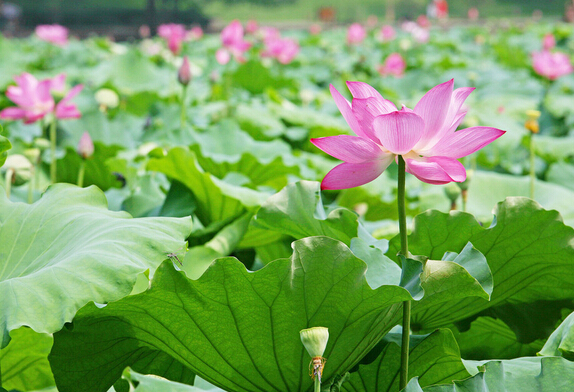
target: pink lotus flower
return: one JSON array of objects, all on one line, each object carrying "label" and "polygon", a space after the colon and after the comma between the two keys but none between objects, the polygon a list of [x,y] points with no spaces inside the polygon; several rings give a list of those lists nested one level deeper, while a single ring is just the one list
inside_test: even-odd
[{"label": "pink lotus flower", "polygon": [[552,53],[547,50],[542,50],[544,51],[532,53],[533,67],[536,73],[551,80],[554,80],[560,77],[573,72],[574,70],[569,57],[565,53],[556,52]]},{"label": "pink lotus flower", "polygon": [[310,34],[313,35],[318,35],[322,30],[322,28],[320,24],[315,23],[315,24],[310,25],[309,30]]},{"label": "pink lotus flower", "polygon": [[246,29],[246,33],[249,34],[254,34],[258,31],[259,27],[258,22],[254,20],[250,20],[247,22]]},{"label": "pink lotus flower", "polygon": [[357,23],[355,23],[350,25],[347,31],[347,43],[351,45],[354,44],[359,44],[364,40],[366,36],[366,32],[364,28],[361,24]]},{"label": "pink lotus flower", "polygon": [[390,25],[384,25],[381,29],[380,33],[380,37],[383,42],[386,42],[391,41],[395,39],[396,35],[395,29]]},{"label": "pink lotus flower", "polygon": [[425,15],[419,15],[416,21],[419,27],[426,29],[430,28],[430,22],[427,16]]},{"label": "pink lotus flower", "polygon": [[478,20],[479,16],[479,12],[477,8],[475,7],[470,7],[468,11],[468,17],[471,21],[475,21]]},{"label": "pink lotus flower", "polygon": [[343,135],[311,139],[313,144],[331,156],[344,161],[329,172],[322,181],[321,189],[344,189],[362,185],[376,179],[400,154],[406,161],[406,171],[416,176],[419,180],[431,184],[445,184],[451,182],[463,182],[466,178],[466,170],[458,159],[474,152],[506,133],[498,129],[487,127],[473,127],[455,131],[467,113],[460,109],[465,100],[474,88],[460,88],[453,91],[454,80],[450,80],[434,87],[423,96],[413,110],[404,107],[398,111],[393,103],[385,99],[370,85],[360,82],[346,82],[353,96],[353,101],[349,103],[331,84],[330,89],[336,104],[346,121],[357,136]]},{"label": "pink lotus flower", "polygon": [[398,53],[391,53],[385,60],[384,64],[379,67],[378,71],[381,76],[393,75],[398,78],[402,77],[406,68],[406,63],[402,56]]},{"label": "pink lotus flower", "polygon": [[57,75],[54,79],[47,79],[39,81],[32,75],[24,72],[22,75],[14,77],[17,85],[8,87],[6,96],[19,106],[6,108],[0,112],[0,118],[16,120],[23,119],[25,123],[32,123],[42,118],[49,113],[54,113],[56,117],[60,119],[69,118],[78,118],[82,116],[75,105],[69,102],[74,97],[82,90],[83,86],[78,85],[71,89],[68,93],[61,101],[56,104],[51,92],[58,92],[63,91],[64,86],[65,74]]},{"label": "pink lotus flower", "polygon": [[180,52],[182,45],[186,38],[187,34],[186,30],[184,26],[180,24],[175,24],[163,24],[158,27],[158,35],[166,40],[169,49],[175,56]]},{"label": "pink lotus flower", "polygon": [[203,29],[199,26],[194,26],[187,32],[186,36],[187,40],[196,41],[202,38],[204,34]]},{"label": "pink lotus flower", "polygon": [[287,38],[273,38],[265,41],[265,48],[261,55],[263,57],[272,57],[277,59],[280,63],[284,64],[288,64],[296,57],[299,52],[299,45],[295,40]]},{"label": "pink lotus flower", "polygon": [[221,64],[226,64],[230,58],[231,53],[238,62],[245,62],[243,54],[251,47],[251,43],[244,40],[244,32],[243,27],[238,20],[233,20],[230,24],[223,29],[221,33],[221,39],[223,47],[216,52],[216,60]]},{"label": "pink lotus flower", "polygon": [[553,49],[556,45],[556,41],[554,35],[551,33],[549,33],[545,35],[543,39],[543,49],[545,50],[549,50]]},{"label": "pink lotus flower", "polygon": [[78,144],[77,149],[78,154],[84,159],[88,159],[93,156],[94,150],[94,145],[92,140],[88,132],[86,130],[81,137]]},{"label": "pink lotus flower", "polygon": [[190,64],[187,56],[183,57],[183,62],[181,66],[178,71],[178,77],[177,75],[178,82],[184,86],[187,86],[190,82],[192,77]]},{"label": "pink lotus flower", "polygon": [[42,40],[52,43],[59,46],[63,46],[67,45],[68,41],[68,30],[66,27],[56,24],[51,25],[39,25],[35,28],[35,32],[38,37]]}]

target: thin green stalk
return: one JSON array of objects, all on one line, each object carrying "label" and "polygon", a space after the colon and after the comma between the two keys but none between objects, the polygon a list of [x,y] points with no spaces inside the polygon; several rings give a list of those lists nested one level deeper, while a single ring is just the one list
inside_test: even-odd
[{"label": "thin green stalk", "polygon": [[181,117],[180,115],[181,123],[181,129],[183,129],[186,123],[186,111],[185,100],[186,96],[187,86],[184,85],[183,88],[181,98]]},{"label": "thin green stalk", "polygon": [[5,178],[6,194],[8,199],[10,198],[11,192],[12,178],[14,174],[14,169],[12,168],[10,168],[6,170]]},{"label": "thin green stalk", "polygon": [[56,122],[56,118],[55,115],[50,125],[50,143],[51,153],[50,160],[51,158],[50,167],[50,176],[52,184],[56,183],[57,177],[56,154],[56,137],[57,133]]},{"label": "thin green stalk", "polygon": [[530,161],[530,198],[534,200],[535,184],[535,177],[536,179],[535,170],[535,156],[534,139],[533,135],[534,135],[531,131],[530,133],[529,139]]},{"label": "thin green stalk", "polygon": [[77,186],[79,187],[83,187],[84,178],[85,170],[85,161],[86,160],[82,159],[80,165],[77,182]]},{"label": "thin green stalk", "polygon": [[[406,219],[405,194],[405,178],[406,174],[405,169],[405,162],[402,156],[398,156],[398,164],[399,168],[398,173],[398,203],[399,225],[401,244],[401,254],[408,258],[408,243]],[[403,301],[403,325],[401,351],[400,382],[399,388],[401,389],[405,388],[408,382],[409,341],[410,327],[410,319],[411,305],[410,301]]]},{"label": "thin green stalk", "polygon": [[320,375],[316,375],[316,376],[314,380],[314,392],[321,392],[321,384]]},{"label": "thin green stalk", "polygon": [[31,174],[30,179],[28,183],[28,203],[31,204],[33,203],[33,197],[34,183],[36,166],[33,163],[31,170]]}]

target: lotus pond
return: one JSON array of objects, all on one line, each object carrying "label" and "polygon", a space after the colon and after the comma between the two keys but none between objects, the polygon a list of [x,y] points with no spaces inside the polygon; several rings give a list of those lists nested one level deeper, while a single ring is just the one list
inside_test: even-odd
[{"label": "lotus pond", "polygon": [[1,174],[0,219],[0,390],[61,392],[340,391],[572,391],[574,381],[574,159],[574,77],[569,60],[574,50],[574,26],[551,22],[503,21],[447,26],[420,23],[352,30],[342,27],[280,32],[254,25],[233,25],[220,36],[165,27],[158,37],[118,43],[103,37],[61,41],[39,37],[0,39]]}]

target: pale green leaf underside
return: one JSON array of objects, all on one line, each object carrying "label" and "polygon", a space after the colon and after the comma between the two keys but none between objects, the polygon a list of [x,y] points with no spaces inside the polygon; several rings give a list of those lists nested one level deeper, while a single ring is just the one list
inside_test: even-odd
[{"label": "pale green leaf underside", "polygon": [[78,309],[90,301],[102,303],[115,300],[129,294],[138,274],[148,269],[154,270],[169,252],[182,248],[191,228],[190,218],[152,218],[132,219],[127,213],[108,211],[105,195],[96,187],[80,188],[66,184],[57,184],[48,188],[41,199],[32,205],[11,202],[2,194],[0,198],[0,301],[0,333],[2,337],[0,347],[7,346],[9,339],[8,332],[25,324],[38,332],[52,333],[59,330],[65,322],[71,321]]}]

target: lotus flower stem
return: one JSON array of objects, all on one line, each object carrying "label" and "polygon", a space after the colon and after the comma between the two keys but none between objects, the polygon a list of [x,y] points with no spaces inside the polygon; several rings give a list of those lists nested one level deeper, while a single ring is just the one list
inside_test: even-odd
[{"label": "lotus flower stem", "polygon": [[319,377],[315,377],[314,382],[314,392],[321,392],[321,384],[320,375]]},{"label": "lotus flower stem", "polygon": [[85,161],[86,160],[82,159],[80,164],[77,182],[77,186],[79,187],[83,187],[84,178],[85,170]]},{"label": "lotus flower stem", "polygon": [[530,132],[529,139],[530,161],[530,198],[534,200],[535,184],[535,180],[536,176],[535,171],[535,157],[534,134]]},{"label": "lotus flower stem", "polygon": [[35,176],[36,166],[33,164],[31,168],[31,174],[30,179],[28,183],[28,193],[27,198],[28,196],[28,203],[31,204],[33,203],[33,193],[35,185]]},{"label": "lotus flower stem", "polygon": [[50,160],[51,158],[50,167],[50,176],[52,184],[56,183],[57,179],[56,153],[56,138],[57,134],[56,121],[55,115],[50,125],[50,129],[49,133],[50,137]]},{"label": "lotus flower stem", "polygon": [[[402,156],[398,155],[398,202],[399,226],[401,244],[401,254],[408,258],[408,243],[406,219],[405,196],[405,178],[406,174],[405,169],[405,162]],[[408,382],[409,341],[410,325],[410,319],[411,305],[410,301],[403,301],[403,325],[401,351],[400,382],[400,389],[405,388]]]},{"label": "lotus flower stem", "polygon": [[181,113],[180,117],[181,123],[181,129],[183,129],[185,125],[186,121],[186,110],[185,101],[187,89],[187,85],[184,85],[182,90],[181,101]]},{"label": "lotus flower stem", "polygon": [[5,175],[5,180],[6,194],[8,199],[10,198],[11,192],[12,179],[14,175],[14,169],[12,168],[8,168]]}]

